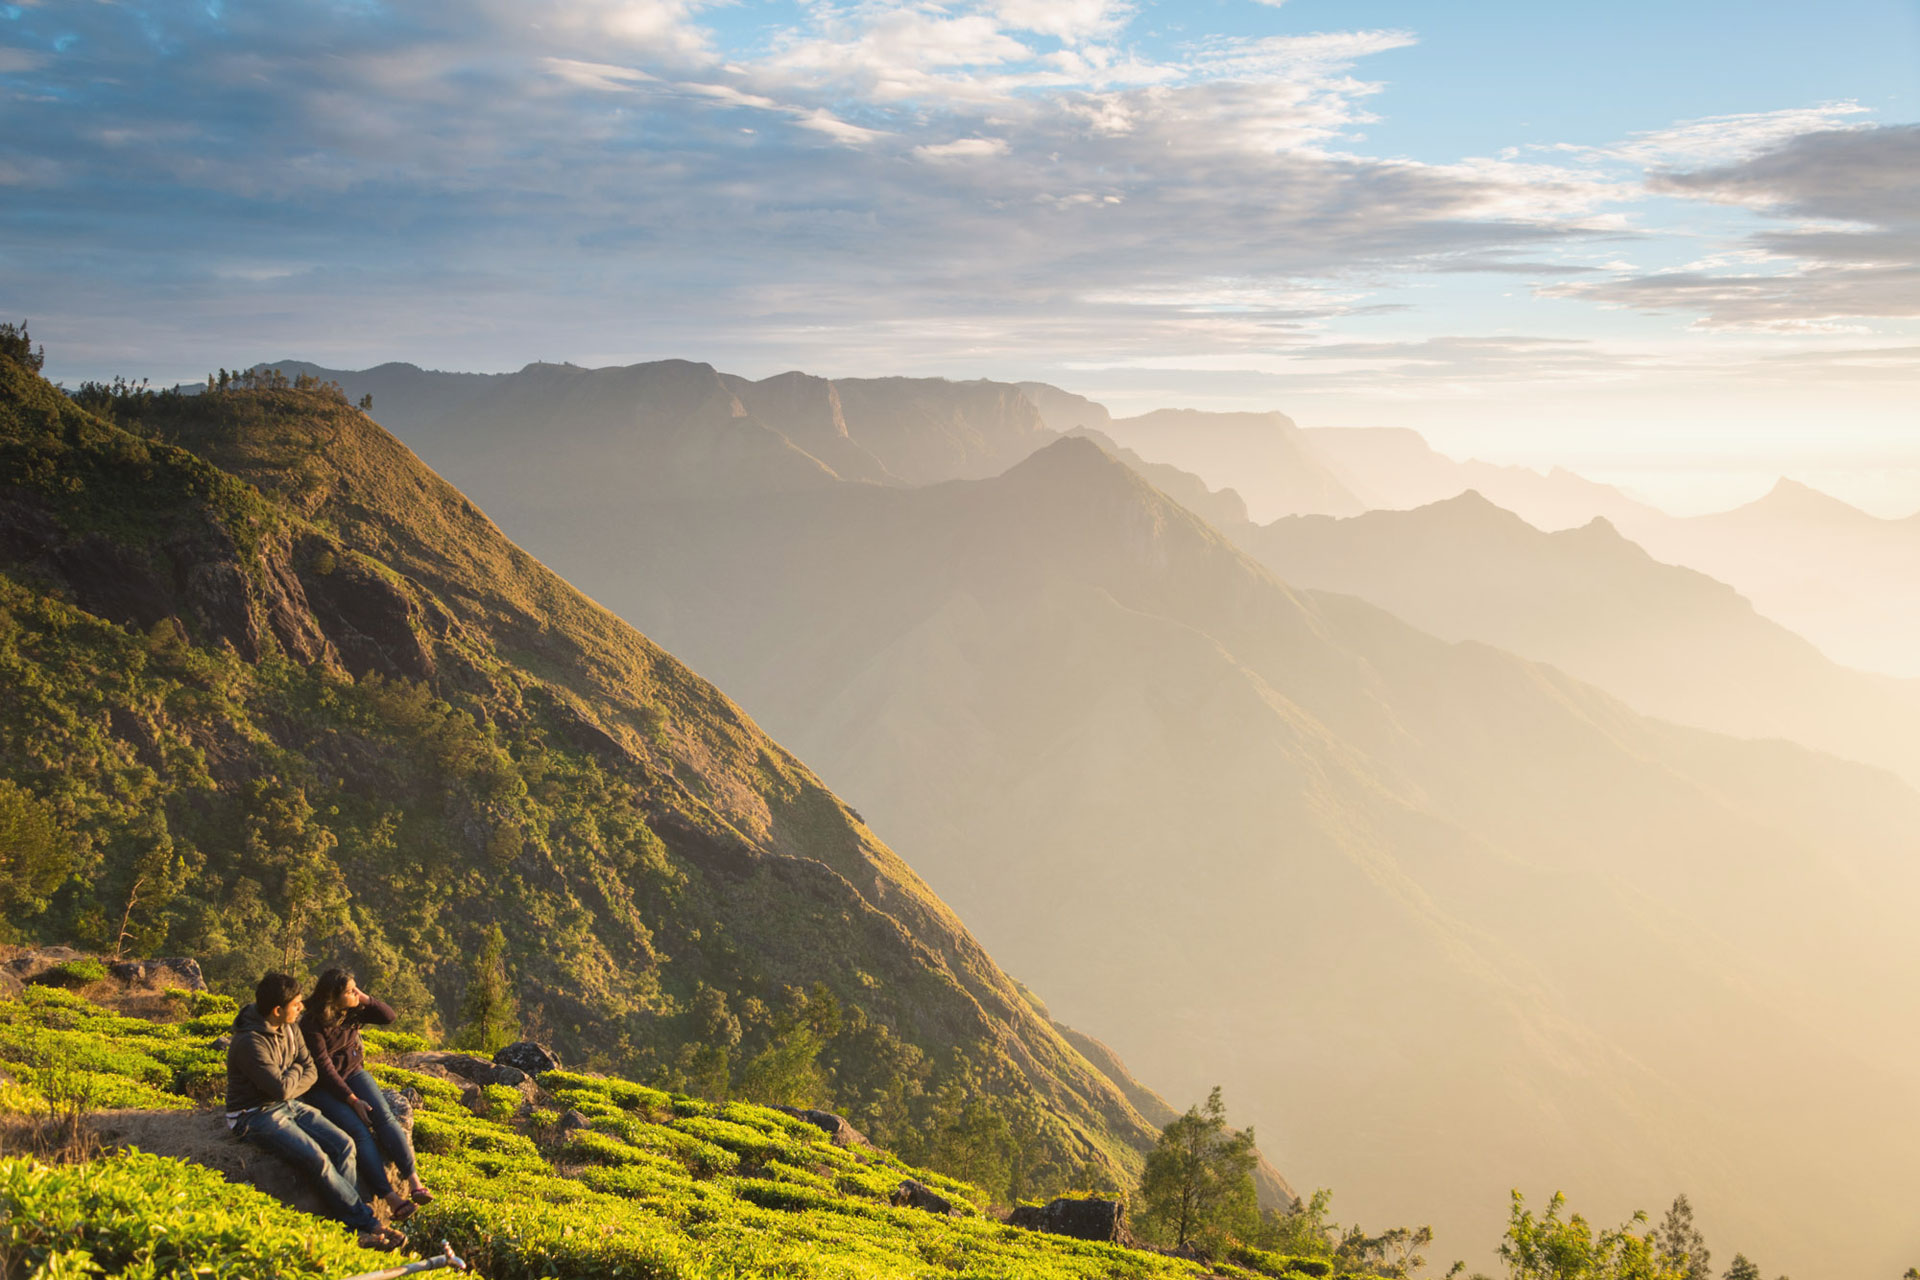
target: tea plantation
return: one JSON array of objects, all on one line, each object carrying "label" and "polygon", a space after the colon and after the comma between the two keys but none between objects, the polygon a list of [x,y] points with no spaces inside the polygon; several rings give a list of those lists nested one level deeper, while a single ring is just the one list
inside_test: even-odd
[{"label": "tea plantation", "polygon": [[[1013,1228],[985,1213],[977,1189],[904,1163],[878,1148],[836,1146],[817,1127],[769,1108],[668,1093],[614,1078],[552,1070],[539,1077],[543,1105],[529,1106],[515,1088],[489,1087],[471,1110],[454,1084],[379,1059],[424,1045],[416,1036],[367,1031],[371,1070],[390,1088],[416,1090],[415,1135],[423,1176],[439,1196],[407,1225],[417,1246],[446,1240],[483,1275],[498,1280],[540,1277],[783,1277],[839,1280],[956,1277],[1033,1280],[1328,1275],[1327,1261],[1259,1255],[1260,1269],[1190,1260]],[[362,1252],[344,1227],[309,1217],[197,1165],[130,1150],[57,1165],[26,1156],[0,1157],[0,1265],[6,1277],[125,1276],[342,1277],[394,1264],[391,1256]],[[178,1021],[151,1021],[119,1015],[68,990],[36,985],[0,1007],[0,1109],[15,1122],[65,1108],[192,1109],[218,1100],[224,1056],[213,1042],[231,1022],[233,1006],[225,997],[176,993]],[[953,1201],[955,1217],[892,1206],[889,1198],[910,1177]],[[579,1111],[591,1127],[562,1128],[566,1110]]]}]

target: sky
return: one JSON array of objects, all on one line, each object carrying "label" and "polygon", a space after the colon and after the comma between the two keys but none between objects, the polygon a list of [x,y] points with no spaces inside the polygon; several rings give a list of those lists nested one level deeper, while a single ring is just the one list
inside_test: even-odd
[{"label": "sky", "polygon": [[1920,5],[1910,0],[1557,4],[1287,0],[704,3],[700,0],[0,1],[0,311],[30,321],[54,377],[184,379],[277,358],[497,371],[543,359],[595,365],[684,356],[754,377],[781,371],[1045,379],[1130,413],[1163,406],[1283,410],[1303,425],[1410,425],[1454,456],[1572,467],[1682,511],[1733,505],[1789,473],[1887,516],[1920,509]]}]

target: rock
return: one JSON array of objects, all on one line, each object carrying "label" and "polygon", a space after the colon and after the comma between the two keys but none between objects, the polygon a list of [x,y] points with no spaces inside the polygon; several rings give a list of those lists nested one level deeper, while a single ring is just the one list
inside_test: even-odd
[{"label": "rock", "polygon": [[87,954],[65,946],[56,945],[28,951],[4,963],[4,971],[23,984],[28,984],[60,965],[71,961],[91,958]]},{"label": "rock", "polygon": [[592,1125],[590,1120],[582,1113],[576,1109],[569,1109],[561,1117],[558,1123],[559,1130],[564,1133],[579,1130],[591,1129]]},{"label": "rock", "polygon": [[227,1050],[232,1045],[232,1035],[229,1033],[224,1033],[211,1041],[211,1047],[223,1051]]},{"label": "rock", "polygon": [[1073,1198],[1062,1197],[1043,1205],[1022,1205],[1015,1208],[1007,1220],[1010,1225],[1084,1240],[1129,1243],[1132,1237],[1125,1227],[1123,1204],[1116,1200]]},{"label": "rock", "polygon": [[556,1053],[549,1046],[529,1040],[512,1043],[497,1051],[493,1056],[494,1063],[520,1070],[530,1076],[537,1076],[546,1071],[559,1069],[562,1064]]},{"label": "rock", "polygon": [[476,1083],[468,1083],[463,1087],[459,1100],[462,1106],[476,1115],[484,1116],[487,1110],[487,1103],[482,1086]]},{"label": "rock", "polygon": [[902,1181],[891,1197],[891,1203],[897,1207],[908,1207],[944,1216],[961,1216],[951,1201],[917,1180],[908,1179]]},{"label": "rock", "polygon": [[202,992],[208,989],[198,961],[189,957],[163,957],[140,961],[124,961],[111,964],[108,969],[112,976],[128,984],[143,983],[161,987],[177,987],[192,992]]},{"label": "rock", "polygon": [[[112,1148],[136,1147],[150,1153],[181,1158],[213,1169],[232,1182],[250,1185],[303,1212],[327,1218],[321,1200],[298,1171],[268,1151],[232,1136],[220,1111],[146,1111],[128,1110],[97,1112],[90,1118],[103,1143]],[[386,1202],[374,1197],[368,1201],[382,1224],[390,1220]],[[398,1173],[390,1167],[389,1176],[398,1179]]]},{"label": "rock", "polygon": [[455,1077],[481,1085],[503,1085],[518,1087],[531,1083],[527,1073],[517,1067],[492,1062],[474,1055],[447,1051],[426,1051],[397,1055],[385,1060],[394,1065],[428,1074]]},{"label": "rock", "polygon": [[843,1147],[869,1147],[872,1143],[843,1117],[827,1111],[780,1105],[773,1108],[786,1114],[813,1124],[827,1133],[835,1145]]}]

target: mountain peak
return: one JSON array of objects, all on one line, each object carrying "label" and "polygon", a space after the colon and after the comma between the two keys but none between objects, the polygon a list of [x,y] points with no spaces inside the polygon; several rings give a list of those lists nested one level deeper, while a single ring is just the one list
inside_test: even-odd
[{"label": "mountain peak", "polygon": [[1799,519],[1848,520],[1870,520],[1875,518],[1842,500],[1783,475],[1764,497],[1736,510],[1747,513],[1762,513]]}]

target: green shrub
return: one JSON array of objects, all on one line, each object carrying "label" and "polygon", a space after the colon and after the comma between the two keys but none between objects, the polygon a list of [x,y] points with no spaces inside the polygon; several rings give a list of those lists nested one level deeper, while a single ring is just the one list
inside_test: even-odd
[{"label": "green shrub", "polygon": [[37,1276],[104,1274],[129,1277],[193,1276],[326,1277],[366,1272],[387,1264],[385,1257],[359,1249],[347,1229],[298,1212],[251,1188],[232,1185],[212,1170],[140,1152],[127,1152],[82,1164],[52,1167],[21,1158],[0,1158],[0,1253],[8,1259],[8,1275]]},{"label": "green shrub", "polygon": [[43,972],[32,979],[34,984],[70,988],[82,986],[105,980],[109,974],[106,965],[98,959],[88,957],[66,961]]},{"label": "green shrub", "polygon": [[483,1114],[486,1119],[503,1123],[513,1118],[523,1106],[525,1099],[518,1089],[503,1085],[487,1085],[482,1088]]},{"label": "green shrub", "polygon": [[189,1008],[190,1015],[197,1019],[223,1016],[229,1020],[238,1012],[239,1002],[230,996],[210,991],[192,992]]},{"label": "green shrub", "polygon": [[431,1048],[430,1043],[423,1037],[413,1033],[375,1028],[362,1028],[362,1040],[367,1050],[376,1054],[392,1054],[422,1052]]},{"label": "green shrub", "polygon": [[1228,1259],[1263,1275],[1278,1277],[1325,1277],[1334,1274],[1334,1265],[1329,1259],[1297,1256],[1245,1246],[1237,1246],[1228,1251]]}]

